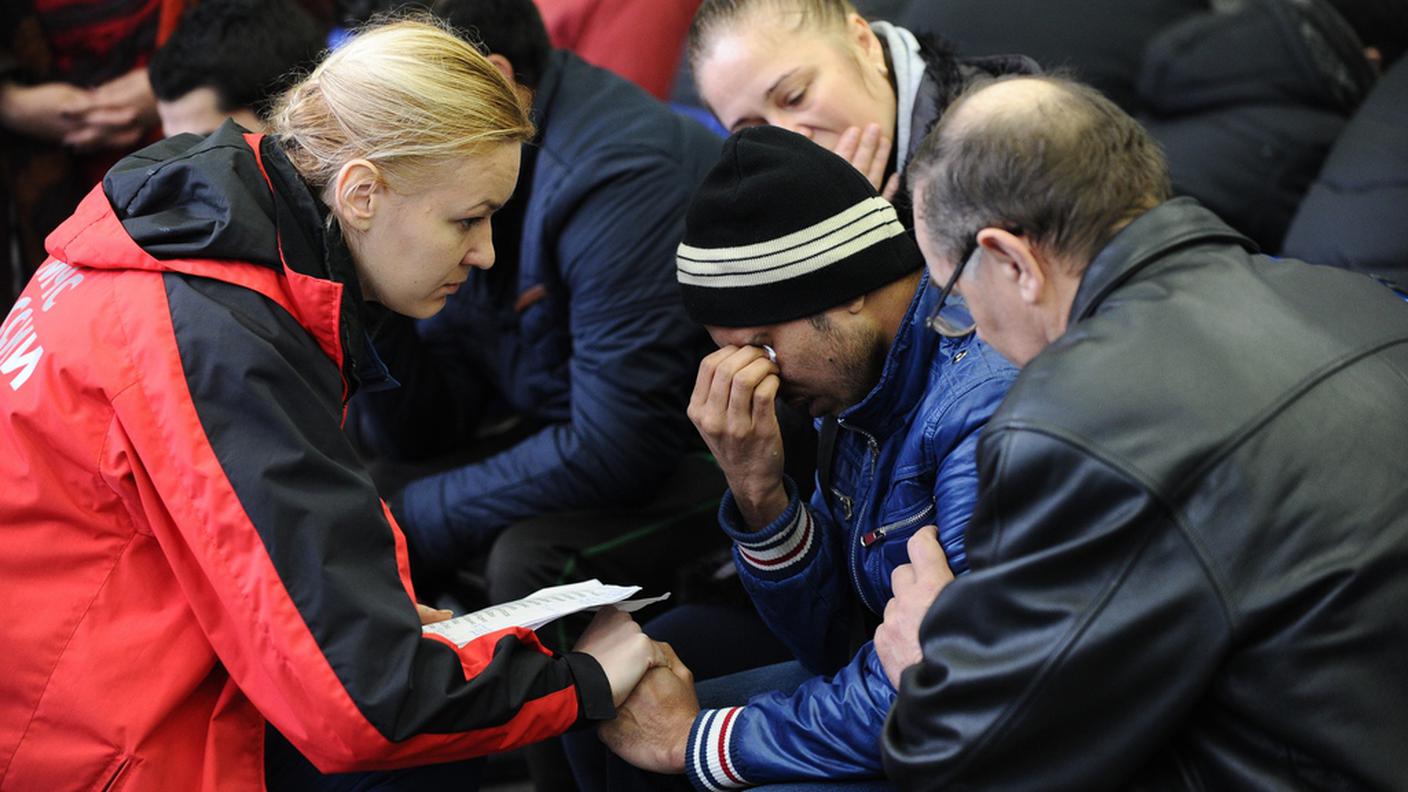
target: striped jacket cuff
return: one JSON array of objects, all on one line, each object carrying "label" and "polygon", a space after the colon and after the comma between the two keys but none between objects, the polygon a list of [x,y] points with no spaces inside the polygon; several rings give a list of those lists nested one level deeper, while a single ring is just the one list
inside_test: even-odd
[{"label": "striped jacket cuff", "polygon": [[722,790],[743,788],[751,785],[735,765],[730,743],[733,731],[743,707],[730,707],[722,709],[702,710],[696,718],[688,739],[686,758],[686,774],[695,789],[716,792]]},{"label": "striped jacket cuff", "polygon": [[813,518],[798,496],[794,484],[789,480],[784,481],[790,500],[788,507],[772,524],[757,532],[743,530],[742,521],[730,492],[726,494],[720,508],[720,524],[724,531],[735,543],[735,555],[740,565],[747,567],[747,571],[766,579],[780,579],[791,576],[804,567],[816,553],[819,543]]}]

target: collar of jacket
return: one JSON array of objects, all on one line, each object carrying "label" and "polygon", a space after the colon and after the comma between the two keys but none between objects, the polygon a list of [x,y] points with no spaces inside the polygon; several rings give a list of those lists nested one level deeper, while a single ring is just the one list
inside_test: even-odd
[{"label": "collar of jacket", "polygon": [[887,436],[905,423],[929,386],[933,360],[945,340],[927,328],[926,321],[931,313],[938,290],[929,288],[930,283],[926,273],[919,278],[918,286],[894,340],[886,356],[879,381],[861,401],[841,412],[838,418],[848,425],[862,429],[878,437]]},{"label": "collar of jacket", "polygon": [[[915,103],[928,70],[919,42],[909,30],[883,21],[875,21],[870,25],[883,44],[891,70],[897,98],[897,121],[894,145],[897,158],[896,169],[900,172],[904,171],[912,148],[910,144]],[[919,133],[922,138],[923,132],[920,128]]]},{"label": "collar of jacket", "polygon": [[376,309],[365,302],[352,258],[338,224],[322,201],[306,186],[290,162],[273,140],[261,135],[245,135],[254,152],[273,195],[280,257],[285,270],[304,276],[334,282],[342,287],[338,327],[343,372],[347,382],[346,399],[358,390],[376,391],[397,388],[398,384],[374,349],[370,337],[376,323]]},{"label": "collar of jacket", "polygon": [[551,120],[550,108],[561,85],[565,61],[571,55],[567,51],[554,49],[547,58],[537,86],[533,91],[532,114],[536,126],[535,143],[541,142],[546,136],[546,129]]},{"label": "collar of jacket", "polygon": [[[1021,74],[1040,74],[1042,69],[1035,61],[1025,55],[999,55],[959,58],[950,44],[943,39],[927,34],[915,37],[924,66],[923,76],[918,84],[916,93],[910,97],[898,97],[898,108],[908,108],[910,133],[906,147],[899,160],[906,164],[948,107],[971,82],[979,78]],[[886,46],[886,39],[882,39],[882,46]]]},{"label": "collar of jacket", "polygon": [[1172,251],[1194,245],[1207,243],[1234,244],[1242,246],[1250,253],[1259,252],[1255,243],[1231,228],[1213,213],[1191,198],[1179,197],[1165,202],[1140,216],[1120,231],[1097,255],[1086,268],[1071,307],[1069,324],[1074,324],[1094,314],[1110,294],[1150,265],[1158,261]]},{"label": "collar of jacket", "polygon": [[242,280],[236,273],[239,263],[264,267],[282,274],[281,300],[343,371],[349,397],[357,387],[375,388],[392,380],[370,349],[364,328],[367,316],[351,258],[335,226],[327,223],[327,210],[297,174],[293,166],[273,142],[228,122],[209,136],[177,135],[119,160],[71,218],[52,233],[45,244],[56,258],[86,267],[179,272],[208,278]]}]

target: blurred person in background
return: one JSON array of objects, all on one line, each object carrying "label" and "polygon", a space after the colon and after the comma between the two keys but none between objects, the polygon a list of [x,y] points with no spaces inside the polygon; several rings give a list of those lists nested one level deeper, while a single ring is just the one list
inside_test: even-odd
[{"label": "blurred person in background", "polygon": [[1368,60],[1383,72],[1338,137],[1316,179],[1300,203],[1288,229],[1282,250],[1285,255],[1317,263],[1342,267],[1376,275],[1396,283],[1400,288],[1408,286],[1408,226],[1401,219],[1408,216],[1408,59],[1401,57],[1408,49],[1408,3],[1403,0],[1331,0],[1365,44]]},{"label": "blurred person in background", "polygon": [[1157,33],[1148,44],[1136,86],[1142,111],[1137,117],[1165,150],[1175,194],[1194,197],[1268,252],[1278,254],[1295,212],[1346,124],[1373,85],[1375,73],[1360,37],[1327,0],[1245,0],[1232,11],[1194,14]]},{"label": "blurred person in background", "polygon": [[0,185],[0,303],[8,306],[45,256],[43,236],[71,213],[85,192],[121,156],[135,147],[157,127],[156,103],[144,68],[156,46],[170,34],[182,9],[184,0],[120,0],[99,4],[67,0],[5,0],[0,5]]},{"label": "blurred person in background", "polygon": [[1059,69],[1099,89],[1128,112],[1141,111],[1136,85],[1147,43],[1164,28],[1191,15],[1211,11],[1210,0],[1063,0],[1059,2],[1034,3],[1027,0],[916,0],[892,20],[920,35],[929,34],[943,37],[968,56],[1020,52],[1033,58],[1045,69]]},{"label": "blurred person in background", "polygon": [[148,70],[165,136],[183,133],[209,134],[230,117],[247,130],[264,131],[263,118],[282,93],[313,66],[323,50],[327,31],[294,0],[203,0],[184,14],[172,37],[154,53]]},{"label": "blurred person in background", "polygon": [[554,47],[572,51],[589,63],[606,69],[640,86],[659,99],[667,99],[680,62],[690,22],[700,0],[535,0],[543,19]]}]

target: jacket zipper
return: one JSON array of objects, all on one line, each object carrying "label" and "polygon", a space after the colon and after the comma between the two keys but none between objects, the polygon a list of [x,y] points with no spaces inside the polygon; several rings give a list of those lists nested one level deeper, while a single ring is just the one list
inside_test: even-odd
[{"label": "jacket zipper", "polygon": [[836,498],[842,510],[844,518],[849,522],[853,517],[853,511],[854,503],[852,498],[844,493],[833,487],[831,491]]},{"label": "jacket zipper", "polygon": [[[857,593],[863,605],[874,613],[879,613],[869,601],[859,580],[859,554],[862,538],[858,532],[854,532],[854,538],[851,544],[850,561],[850,571],[854,589]],[[838,419],[838,427],[859,433],[866,439],[870,460],[870,478],[874,478],[879,452],[878,443],[874,436],[864,430],[847,425],[843,420]]]},{"label": "jacket zipper", "polygon": [[867,548],[878,542],[893,531],[906,529],[926,519],[936,511],[934,505],[931,501],[924,509],[912,516],[877,528],[869,532],[862,537],[861,544]]}]

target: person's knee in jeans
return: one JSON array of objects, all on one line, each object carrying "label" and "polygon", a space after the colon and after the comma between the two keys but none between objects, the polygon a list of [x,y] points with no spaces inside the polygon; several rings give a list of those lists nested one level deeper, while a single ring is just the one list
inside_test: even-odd
[{"label": "person's knee in jeans", "polygon": [[495,539],[488,554],[485,567],[485,580],[491,603],[502,603],[522,598],[541,588],[568,581],[562,579],[571,553],[557,538],[566,528],[562,523],[550,524],[536,519],[509,526]]}]

